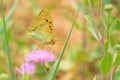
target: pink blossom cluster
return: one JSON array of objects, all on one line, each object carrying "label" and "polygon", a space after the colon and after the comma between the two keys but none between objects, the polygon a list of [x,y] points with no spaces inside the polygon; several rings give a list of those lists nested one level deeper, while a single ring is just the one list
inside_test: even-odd
[{"label": "pink blossom cluster", "polygon": [[49,51],[45,50],[33,50],[33,51],[29,53],[25,59],[26,59],[25,63],[21,65],[21,67],[20,68],[16,68],[17,72],[21,73],[22,74],[26,73],[27,74],[31,74],[32,75],[34,73],[35,69],[35,64],[38,63],[43,64],[43,63],[55,61],[55,57],[53,53]]}]

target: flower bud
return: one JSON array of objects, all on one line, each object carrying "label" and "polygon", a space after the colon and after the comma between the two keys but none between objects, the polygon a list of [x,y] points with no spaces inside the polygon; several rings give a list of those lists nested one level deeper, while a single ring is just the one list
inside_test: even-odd
[{"label": "flower bud", "polygon": [[108,11],[112,11],[113,7],[113,5],[111,4],[106,4],[104,7],[105,11],[110,12]]}]

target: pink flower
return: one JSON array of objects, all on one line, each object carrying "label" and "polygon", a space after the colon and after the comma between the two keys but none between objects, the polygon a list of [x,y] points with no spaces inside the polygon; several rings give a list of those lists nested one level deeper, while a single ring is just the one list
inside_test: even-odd
[{"label": "pink flower", "polygon": [[26,60],[28,62],[34,63],[38,63],[37,62],[42,64],[43,63],[47,62],[51,62],[55,60],[55,57],[53,53],[45,50],[36,50],[32,51],[29,55],[28,53]]},{"label": "pink flower", "polygon": [[33,64],[26,63],[22,64],[20,68],[16,68],[16,71],[20,73],[21,74],[25,74],[23,73],[30,74],[32,75],[34,73],[35,69],[35,65]]}]

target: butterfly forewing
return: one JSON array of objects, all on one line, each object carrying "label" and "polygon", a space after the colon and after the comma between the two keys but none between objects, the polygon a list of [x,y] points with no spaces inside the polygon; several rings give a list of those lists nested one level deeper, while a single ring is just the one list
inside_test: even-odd
[{"label": "butterfly forewing", "polygon": [[42,42],[46,44],[53,44],[54,35],[53,30],[53,23],[52,18],[48,10],[46,9],[45,9],[41,11],[38,16],[35,17],[32,22],[29,28],[28,29],[28,33],[31,33],[32,35],[33,36]]}]

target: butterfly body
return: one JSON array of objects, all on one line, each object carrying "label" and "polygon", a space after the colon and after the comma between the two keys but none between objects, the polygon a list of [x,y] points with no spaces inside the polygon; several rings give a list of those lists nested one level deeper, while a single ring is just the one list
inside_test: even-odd
[{"label": "butterfly body", "polygon": [[32,22],[29,28],[28,29],[28,33],[29,33],[38,40],[42,42],[44,44],[48,44],[46,45],[53,44],[55,43],[54,38],[55,37],[53,31],[53,25],[52,18],[48,10],[46,9],[45,9],[41,11],[38,16],[35,17]]}]

